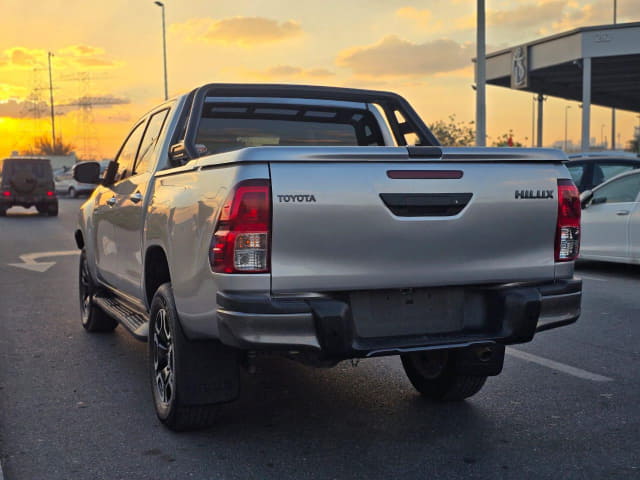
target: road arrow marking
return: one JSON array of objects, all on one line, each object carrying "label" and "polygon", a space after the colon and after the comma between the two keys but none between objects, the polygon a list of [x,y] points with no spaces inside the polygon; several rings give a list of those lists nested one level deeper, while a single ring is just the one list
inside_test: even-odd
[{"label": "road arrow marking", "polygon": [[63,256],[77,255],[81,252],[78,250],[72,250],[68,251],[37,252],[21,255],[19,256],[23,263],[10,263],[9,265],[15,267],[37,272],[43,273],[57,263],[55,262],[38,262],[37,259],[50,257]]}]

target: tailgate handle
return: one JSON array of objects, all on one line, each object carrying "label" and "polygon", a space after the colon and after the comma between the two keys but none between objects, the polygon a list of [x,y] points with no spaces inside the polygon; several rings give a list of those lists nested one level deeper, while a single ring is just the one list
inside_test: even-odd
[{"label": "tailgate handle", "polygon": [[472,197],[473,193],[449,193],[427,194],[418,194],[389,193],[385,194],[380,194],[381,199],[394,215],[404,217],[433,216],[454,216],[461,212],[469,202]]}]

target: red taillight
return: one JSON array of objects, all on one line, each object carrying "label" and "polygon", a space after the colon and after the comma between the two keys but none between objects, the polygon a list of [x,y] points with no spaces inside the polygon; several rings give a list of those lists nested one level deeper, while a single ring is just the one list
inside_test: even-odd
[{"label": "red taillight", "polygon": [[4,197],[9,197],[11,196],[11,192],[9,191],[3,191],[2,194]]},{"label": "red taillight", "polygon": [[560,262],[575,260],[578,256],[580,243],[580,229],[581,205],[578,190],[572,180],[566,179],[558,179],[558,210],[555,249],[555,261]]},{"label": "red taillight", "polygon": [[213,271],[221,273],[262,273],[270,271],[270,264],[269,239],[271,219],[271,196],[269,179],[241,181],[227,198],[222,207],[216,228],[212,240],[209,255],[210,264]]},{"label": "red taillight", "polygon": [[46,194],[48,197],[52,197],[55,196],[55,192],[53,191],[47,191]]}]

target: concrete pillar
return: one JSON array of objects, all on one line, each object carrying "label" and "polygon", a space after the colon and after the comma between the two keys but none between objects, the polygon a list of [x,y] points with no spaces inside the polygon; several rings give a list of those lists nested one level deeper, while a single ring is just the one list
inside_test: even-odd
[{"label": "concrete pillar", "polygon": [[485,0],[477,0],[477,38],[476,73],[476,146],[486,146],[486,98],[485,94],[486,86],[486,58],[485,35]]},{"label": "concrete pillar", "polygon": [[537,100],[538,102],[538,108],[537,131],[537,147],[543,147],[543,107],[544,97],[542,94],[538,94]]},{"label": "concrete pillar", "polygon": [[610,145],[611,143],[610,149],[615,151],[616,147],[616,110],[614,107],[611,112],[612,113],[611,118],[611,140]]},{"label": "concrete pillar", "polygon": [[590,144],[590,119],[591,97],[591,58],[584,58],[583,61],[582,108],[582,132],[581,147],[582,151],[588,151]]}]

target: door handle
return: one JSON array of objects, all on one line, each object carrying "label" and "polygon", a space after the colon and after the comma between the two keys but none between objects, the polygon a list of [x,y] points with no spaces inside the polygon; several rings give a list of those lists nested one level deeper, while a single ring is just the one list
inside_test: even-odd
[{"label": "door handle", "polygon": [[139,203],[142,199],[142,194],[139,192],[137,192],[130,196],[130,200],[134,203]]},{"label": "door handle", "polygon": [[111,207],[113,207],[116,203],[116,196],[112,196],[111,198],[106,201],[106,204]]},{"label": "door handle", "polygon": [[616,210],[616,215],[622,216],[627,215],[631,212],[628,210],[618,210],[617,212]]}]

